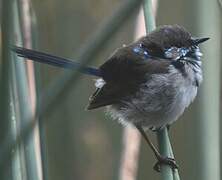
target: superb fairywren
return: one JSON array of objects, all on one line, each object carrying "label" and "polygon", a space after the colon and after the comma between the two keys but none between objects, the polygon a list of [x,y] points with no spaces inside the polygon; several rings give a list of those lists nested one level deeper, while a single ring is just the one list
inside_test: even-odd
[{"label": "superb fairywren", "polygon": [[[177,167],[173,159],[162,157],[150,141],[145,133],[145,129],[159,129],[168,125],[176,121],[179,117],[195,98],[199,86],[202,80],[201,59],[202,54],[198,45],[210,38],[193,38],[190,33],[186,31],[183,27],[176,25],[166,25],[158,28],[146,36],[133,43],[123,47],[119,48],[109,57],[107,61],[98,68],[86,67],[80,69],[81,72],[99,77],[95,84],[96,90],[90,98],[87,108],[89,110],[106,106],[108,111],[113,118],[125,123],[130,123],[136,126],[153,150],[158,160],[155,169],[159,171],[159,164],[164,163],[169,164],[173,167]],[[13,49],[20,56],[33,60],[61,67],[70,68],[79,68],[80,64],[61,58],[47,54],[23,48],[17,47]]]}]

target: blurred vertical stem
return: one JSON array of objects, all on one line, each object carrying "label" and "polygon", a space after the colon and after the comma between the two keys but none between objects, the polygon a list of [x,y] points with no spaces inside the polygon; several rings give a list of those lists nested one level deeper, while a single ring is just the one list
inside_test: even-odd
[{"label": "blurred vertical stem", "polygon": [[[15,66],[17,58],[18,57],[13,54],[12,55],[12,70],[11,87],[13,91],[12,94],[13,97],[11,98],[12,100],[11,105],[14,109],[14,119],[13,117],[14,123],[13,121],[14,127],[14,139],[16,139],[16,137],[20,130],[21,130],[20,125],[20,109],[18,99],[19,94],[18,93],[18,88],[17,84],[18,78],[16,71],[16,66]],[[26,170],[24,158],[24,149],[23,145],[16,145],[13,150],[16,154],[12,160],[14,165],[13,168],[13,179],[15,180],[19,180],[26,179]],[[21,37],[19,17],[17,0],[13,0],[13,7],[12,5],[13,11],[13,15],[12,19],[13,29],[11,36],[13,40],[10,45],[17,43],[21,45],[22,43]]]},{"label": "blurred vertical stem", "polygon": [[152,31],[156,28],[156,22],[155,24],[154,14],[152,8],[152,0],[144,0],[144,3],[143,8],[144,12],[145,24],[147,33],[151,32]]},{"label": "blurred vertical stem", "polygon": [[119,174],[119,180],[136,180],[137,171],[138,167],[138,161],[141,138],[140,134],[139,134],[138,130],[131,127],[124,127],[123,136],[123,150],[122,150]]},{"label": "blurred vertical stem", "polygon": [[[11,88],[10,97],[10,105],[11,123],[12,135],[13,139],[15,139],[18,132],[17,111],[18,113],[16,99],[17,98],[16,93],[16,85],[14,76],[15,74],[15,70],[16,69],[12,68],[12,76],[13,74],[12,82],[10,88]],[[24,179],[23,174],[23,168],[21,164],[22,160],[21,151],[20,152],[20,147],[18,144],[12,151],[14,155],[13,154],[14,158],[12,160],[12,179],[15,180],[22,180]]]},{"label": "blurred vertical stem", "polygon": [[[10,113],[10,105],[11,101],[10,94],[10,88],[11,70],[11,55],[9,50],[10,42],[11,44],[12,23],[11,24],[12,16],[12,1],[10,0],[4,0],[2,1],[1,16],[1,21],[2,35],[1,33],[2,39],[2,58],[0,73],[1,73],[0,80],[0,115],[1,119],[0,132],[0,143],[1,147],[5,142],[5,141],[9,141],[14,138],[13,137],[12,128],[11,130],[12,117]],[[0,179],[3,180],[8,179],[12,179],[12,165],[11,161],[9,162],[2,165],[0,165]],[[12,151],[10,151],[10,156],[12,156]],[[4,154],[0,154],[1,157]]]},{"label": "blurred vertical stem", "polygon": [[[17,180],[26,179],[26,177],[29,179],[38,179],[38,176],[36,172],[36,166],[34,149],[32,145],[33,139],[28,139],[24,145],[24,150],[21,148],[24,144],[17,144],[11,149],[5,147],[9,147],[11,142],[16,140],[19,129],[20,131],[24,126],[24,122],[23,120],[30,116],[31,109],[29,103],[29,94],[27,84],[26,72],[24,62],[16,59],[18,58],[15,54],[11,54],[10,48],[13,44],[22,45],[22,36],[20,28],[20,17],[19,17],[17,0],[4,0],[2,6],[2,22],[1,26],[2,30],[2,53],[1,76],[1,80],[0,85],[1,91],[0,96],[1,94],[0,109],[1,113],[0,140],[1,145],[0,154],[1,158],[4,158],[6,156],[10,156],[10,160],[0,164],[0,179],[3,180],[8,179]],[[26,151],[23,155],[22,150]],[[6,153],[10,153],[9,155]]]},{"label": "blurred vertical stem", "polygon": [[[15,70],[17,82],[17,87],[19,104],[20,116],[20,128],[21,130],[25,128],[29,123],[30,119],[28,117],[32,116],[33,113],[32,108],[32,104],[28,81],[26,65],[26,62],[24,61],[19,60],[15,60]],[[34,136],[35,131],[32,131],[30,135],[27,139],[23,141],[25,160],[25,164],[27,179],[38,180],[40,179],[40,175],[38,171],[38,159],[36,147],[35,142],[35,134]],[[26,22],[25,17],[24,8],[26,8],[22,6],[27,6],[29,5],[21,2],[21,1],[17,0],[17,5],[16,3],[15,9],[18,11],[14,14],[14,18],[15,22],[17,22],[14,26],[15,35],[17,40],[16,45],[17,45],[21,46],[22,44],[22,37],[26,37],[23,42],[25,42],[23,44],[31,44],[31,39],[27,37],[25,33],[30,30],[25,29],[25,28],[29,28],[29,24],[28,26],[24,28],[26,24],[24,23],[29,23],[31,22]],[[25,24],[22,28],[21,24]],[[16,56],[15,54],[15,58],[20,58]],[[18,13],[19,9],[20,13]]]},{"label": "blurred vertical stem", "polygon": [[[168,157],[173,157],[172,147],[171,146],[168,134],[167,128],[165,128],[163,129],[157,133],[157,137],[161,155]],[[143,4],[144,12],[145,22],[147,34],[148,33],[152,31],[156,28],[155,21],[152,8],[152,1],[150,0],[144,0],[144,6]],[[179,176],[178,171],[174,171],[174,174],[171,168],[167,165],[162,165],[161,168],[161,176],[162,180],[178,180],[179,178]]]},{"label": "blurred vertical stem", "polygon": [[[47,153],[48,149],[46,139],[46,126],[44,121],[42,120],[40,120],[44,117],[40,115],[42,114],[37,114],[36,118],[38,118],[39,130],[40,145],[41,157],[42,175],[42,179],[47,180],[49,179],[48,170],[49,167]],[[34,9],[32,8],[32,4],[30,5],[31,11],[30,9],[31,17],[31,24],[32,44],[32,48],[34,49],[38,49],[38,30],[37,32],[38,27],[38,23]],[[36,101],[37,103],[41,95],[42,84],[41,77],[42,79],[41,70],[41,64],[37,63],[34,63],[35,80],[36,88]]]},{"label": "blurred vertical stem", "polygon": [[220,85],[221,81],[220,72],[220,65],[221,61],[220,57],[221,49],[221,15],[219,11],[220,7],[217,1],[197,0],[195,7],[195,11],[197,15],[197,25],[198,33],[202,37],[210,37],[210,40],[206,42],[203,46],[202,51],[204,52],[203,63],[204,80],[202,85],[200,89],[200,94],[201,96],[198,110],[200,115],[197,128],[197,132],[195,132],[199,135],[200,147],[199,168],[197,169],[200,174],[199,179],[204,180],[210,180],[208,179],[216,180],[220,180],[220,148],[219,144],[220,138],[220,116],[219,118],[220,110]]}]

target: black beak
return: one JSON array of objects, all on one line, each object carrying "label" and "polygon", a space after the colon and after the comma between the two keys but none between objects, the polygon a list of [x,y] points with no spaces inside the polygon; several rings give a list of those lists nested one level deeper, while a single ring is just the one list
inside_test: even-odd
[{"label": "black beak", "polygon": [[192,41],[192,45],[198,45],[210,39],[211,38],[193,38]]}]

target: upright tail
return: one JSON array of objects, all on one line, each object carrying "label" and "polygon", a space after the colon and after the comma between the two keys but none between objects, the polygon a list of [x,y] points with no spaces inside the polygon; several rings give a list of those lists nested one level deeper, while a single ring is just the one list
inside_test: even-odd
[{"label": "upright tail", "polygon": [[60,57],[59,57],[41,52],[33,50],[15,46],[15,47],[12,48],[13,51],[17,53],[18,56],[22,57],[35,61],[51,65],[68,69],[75,69],[81,72],[82,73],[99,77],[102,77],[101,72],[99,69],[92,67],[82,67],[81,63],[72,61],[71,60]]}]

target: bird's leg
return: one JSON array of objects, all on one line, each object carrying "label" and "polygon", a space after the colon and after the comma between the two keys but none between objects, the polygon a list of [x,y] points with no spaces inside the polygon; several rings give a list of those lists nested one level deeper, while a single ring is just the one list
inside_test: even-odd
[{"label": "bird's leg", "polygon": [[152,150],[156,157],[158,162],[154,165],[154,170],[157,170],[155,171],[160,172],[160,168],[161,164],[165,164],[171,166],[172,169],[174,169],[178,168],[178,166],[173,158],[165,157],[161,155],[154,145],[150,140],[144,130],[140,125],[135,125],[136,127],[144,138],[145,140]]}]

